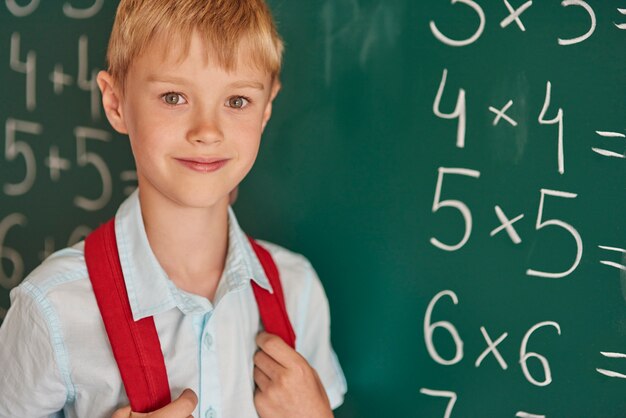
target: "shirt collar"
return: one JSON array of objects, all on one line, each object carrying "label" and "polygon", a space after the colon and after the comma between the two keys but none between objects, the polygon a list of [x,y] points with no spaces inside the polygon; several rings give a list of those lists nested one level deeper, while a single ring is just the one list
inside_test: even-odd
[{"label": "shirt collar", "polygon": [[[205,298],[178,289],[169,278],[157,260],[149,244],[144,226],[138,192],[134,191],[120,206],[115,217],[116,238],[120,260],[132,313],[135,321],[178,307],[184,314],[204,313],[213,309],[213,305]],[[226,261],[214,301],[216,305],[227,292],[241,290],[249,285],[250,280],[254,280],[258,285],[271,292],[272,288],[263,269],[246,236],[239,226],[233,210],[229,206],[228,213],[228,231],[229,240]]]}]

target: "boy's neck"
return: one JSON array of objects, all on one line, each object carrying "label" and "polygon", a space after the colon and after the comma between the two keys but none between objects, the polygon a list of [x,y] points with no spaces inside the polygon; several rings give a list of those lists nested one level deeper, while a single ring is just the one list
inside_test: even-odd
[{"label": "boy's neck", "polygon": [[225,264],[228,245],[228,196],[211,207],[198,209],[181,206],[158,193],[153,193],[149,190],[144,191],[140,188],[139,195],[142,211],[143,220],[149,244],[159,263],[176,286],[185,291],[205,297],[212,302]]}]

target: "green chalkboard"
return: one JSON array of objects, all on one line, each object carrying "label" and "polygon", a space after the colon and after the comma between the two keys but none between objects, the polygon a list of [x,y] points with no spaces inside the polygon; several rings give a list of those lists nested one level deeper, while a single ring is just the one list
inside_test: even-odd
[{"label": "green chalkboard", "polygon": [[[252,234],[306,254],[321,276],[331,304],[333,343],[348,380],[349,392],[336,417],[626,417],[626,80],[626,3],[616,1],[358,0],[295,1],[270,1],[287,47],[281,91],[255,168],[242,185],[236,208],[242,227]],[[0,148],[0,314],[9,307],[8,292],[47,254],[81,238],[89,230],[114,214],[115,208],[136,184],[128,143],[107,126],[92,82],[94,70],[104,67],[104,53],[116,2],[100,0],[31,1],[5,0],[0,5],[0,76],[3,88],[0,121],[5,127]]]}]

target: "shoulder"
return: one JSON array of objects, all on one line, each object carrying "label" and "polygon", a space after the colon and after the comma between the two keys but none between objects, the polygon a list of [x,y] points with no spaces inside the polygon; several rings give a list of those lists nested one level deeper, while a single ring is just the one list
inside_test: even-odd
[{"label": "shoulder", "polygon": [[46,259],[25,278],[24,283],[29,283],[40,288],[50,289],[65,282],[87,277],[87,270],[84,257],[84,242],[81,241],[72,247],[65,248],[52,254]]},{"label": "shoulder", "polygon": [[88,275],[83,252],[84,244],[81,242],[72,247],[61,250],[53,254],[28,275],[22,283],[11,291],[11,306],[22,306],[21,319],[39,316],[47,325],[53,339],[59,337],[62,329],[70,328],[81,321],[76,321],[77,318],[85,317],[94,311],[90,305],[95,305],[95,299]]},{"label": "shoulder", "polygon": [[83,287],[82,285],[88,284],[88,276],[84,256],[84,242],[80,242],[72,247],[65,248],[52,254],[27,276],[18,288],[21,292],[26,293],[35,294],[39,297],[46,297],[55,296],[57,293],[71,291]]},{"label": "shoulder", "polygon": [[22,306],[20,317],[23,321],[33,317],[40,317],[47,325],[51,338],[61,339],[61,335],[70,331],[88,319],[93,319],[97,312],[97,307],[91,284],[89,280],[83,252],[83,242],[72,247],[61,250],[53,254],[27,276],[25,280],[16,288],[11,291],[11,308],[15,305]]},{"label": "shoulder", "polygon": [[300,304],[311,297],[311,291],[315,289],[316,297],[321,296],[319,290],[323,293],[321,282],[315,270],[307,258],[301,254],[289,250],[281,246],[265,241],[256,241],[269,252],[279,272],[281,282],[286,300],[298,299]]},{"label": "shoulder", "polygon": [[281,274],[281,281],[283,270],[291,281],[291,279],[297,280],[308,274],[315,273],[315,272],[311,264],[307,258],[301,254],[294,252],[276,244],[267,241],[259,240],[255,240],[270,253]]},{"label": "shoulder", "polygon": [[294,252],[283,247],[266,241],[256,241],[269,251],[278,269],[289,316],[295,328],[296,334],[301,334],[306,326],[307,314],[310,310],[317,310],[322,315],[328,315],[328,301],[322,283],[317,273],[307,258],[301,254]]}]

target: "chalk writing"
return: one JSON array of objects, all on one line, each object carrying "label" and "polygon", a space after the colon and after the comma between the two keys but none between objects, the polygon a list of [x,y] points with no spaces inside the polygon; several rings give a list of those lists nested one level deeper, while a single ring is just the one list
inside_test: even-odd
[{"label": "chalk writing", "polygon": [[439,172],[432,209],[433,213],[444,207],[451,207],[457,209],[461,214],[465,223],[465,230],[462,238],[457,244],[451,245],[445,244],[433,237],[430,241],[432,245],[446,251],[455,251],[463,247],[468,241],[472,231],[472,216],[470,211],[466,204],[458,200],[441,200],[441,195],[444,177],[445,174],[458,175],[466,176],[476,178],[480,178],[480,172],[475,170],[460,168],[449,168],[439,167]]},{"label": "chalk writing", "polygon": [[14,0],[6,0],[6,6],[10,13],[17,17],[24,17],[29,15],[37,9],[39,5],[39,0],[32,0],[24,5],[20,5]]},{"label": "chalk writing", "polygon": [[61,172],[69,170],[71,168],[71,164],[69,160],[60,157],[59,150],[57,146],[51,146],[49,154],[45,161],[45,165],[50,169],[50,177],[55,183],[60,179]]},{"label": "chalk writing", "polygon": [[[426,311],[424,322],[424,333],[426,345],[428,351],[433,360],[440,364],[448,366],[455,364],[461,361],[463,357],[463,343],[456,328],[449,322],[445,321],[440,321],[433,323],[431,323],[432,312],[436,304],[442,297],[447,296],[451,298],[453,303],[456,305],[458,304],[458,298],[454,292],[447,290],[439,293],[431,300]],[[455,346],[455,355],[452,359],[447,360],[440,356],[434,346],[432,337],[434,332],[437,328],[442,328],[448,331],[454,342]]]},{"label": "chalk writing", "polygon": [[[438,48],[448,54],[460,47],[469,49],[449,59],[457,65],[440,64],[444,75],[431,75],[434,123],[438,127],[438,118],[456,121],[456,134],[445,134],[454,166],[471,166],[475,168],[448,168],[451,164],[437,162],[438,172],[431,211],[436,228],[444,225],[455,234],[450,242],[430,235],[430,245],[447,252],[462,251],[471,254],[479,249],[472,245],[472,234],[481,232],[485,214],[471,198],[484,198],[483,182],[490,182],[501,173],[492,171],[493,165],[482,167],[462,159],[493,148],[500,153],[505,144],[519,145],[538,133],[553,138],[540,146],[547,149],[550,163],[547,168],[556,176],[541,181],[552,184],[557,180],[567,185],[536,188],[539,192],[532,204],[537,210],[533,230],[524,229],[526,214],[498,202],[489,202],[495,212],[496,224],[490,227],[489,235],[499,242],[510,240],[519,249],[531,247],[521,272],[528,278],[561,279],[572,277],[582,264],[586,241],[579,231],[581,218],[570,214],[588,201],[588,194],[573,190],[569,150],[586,146],[584,132],[572,132],[569,125],[575,113],[562,101],[572,89],[563,82],[546,77],[538,84],[527,86],[527,68],[520,69],[522,83],[514,96],[504,94],[497,88],[508,83],[498,83],[490,96],[457,76],[467,73],[463,67],[474,53],[501,44],[479,45],[481,40],[495,37],[489,31],[509,30],[506,41],[536,29],[531,23],[540,4],[531,0],[502,0],[504,16],[498,16],[499,27],[489,24],[494,15],[486,1],[451,1],[452,6],[444,0],[442,8],[450,8],[450,15],[428,20],[428,26]],[[525,331],[519,343],[519,357],[512,361],[507,350],[516,338],[513,330],[492,330],[488,324],[477,326],[484,343],[477,352],[475,338],[465,346],[468,335],[461,322],[434,319],[436,310],[451,301],[458,310],[462,304],[453,290],[442,290],[429,301],[424,318],[424,342],[430,359],[443,367],[461,370],[463,361],[471,357],[475,368],[507,371],[518,363],[524,378],[531,386],[546,387],[559,379],[561,368],[553,367],[545,350],[533,350],[546,338],[557,338],[566,331],[556,320],[539,321]],[[555,49],[576,48],[604,31],[600,27],[606,21],[598,20],[592,2],[581,0],[558,0],[555,9],[563,18],[554,22],[557,35],[550,35]],[[613,168],[626,158],[626,134],[618,129],[595,130],[594,142],[590,148],[599,160]],[[618,242],[610,243],[598,245],[598,262],[610,269],[619,271],[623,288],[626,269],[626,248]],[[534,253],[536,244],[549,236],[559,236],[565,249],[563,265],[544,267]],[[626,372],[618,368],[626,354],[606,351],[601,356],[614,362],[616,367],[594,367],[587,370],[615,380],[626,379]],[[463,405],[463,394],[452,387],[447,390],[420,389],[423,395],[450,399],[444,416],[451,416],[453,405],[458,411]],[[619,8],[611,29],[626,30],[626,8]],[[488,134],[476,128],[476,109],[482,109]],[[546,414],[517,411],[515,416],[521,418],[546,418]],[[499,186],[510,180],[507,173],[493,183]],[[566,30],[558,26],[562,22],[576,22]],[[529,97],[525,93],[541,90],[541,97]],[[467,182],[451,175],[471,177],[476,181]],[[493,57],[511,60],[515,54]],[[443,198],[444,193],[456,196],[455,200]],[[463,21],[452,23],[457,16],[464,16]],[[455,222],[459,212],[464,223]],[[455,209],[451,212],[438,210],[446,207]],[[471,144],[473,149],[459,152]],[[452,191],[450,180],[458,187]],[[456,148],[450,143],[455,136]],[[489,130],[498,134],[489,137]],[[535,73],[528,79],[537,80]],[[475,79],[473,72],[467,79]],[[483,141],[477,148],[475,141]],[[487,78],[496,72],[487,72]]]},{"label": "chalk writing", "polygon": [[[464,344],[456,327],[448,321],[438,321],[431,324],[434,307],[442,297],[447,296],[458,306],[459,300],[455,292],[450,290],[444,290],[435,295],[427,307],[424,319],[424,335],[426,348],[432,359],[439,364],[446,366],[452,366],[462,362],[464,355],[463,348]],[[528,343],[532,335],[540,329],[548,326],[555,327],[559,336],[561,332],[560,325],[553,321],[544,321],[534,325],[525,333],[520,346],[519,362],[524,375],[531,384],[538,386],[547,386],[553,381],[548,361],[546,357],[535,352],[528,351]],[[479,367],[486,356],[491,352],[504,371],[509,367],[496,347],[507,337],[509,333],[504,333],[494,342],[487,333],[485,327],[480,327],[481,332],[488,346],[476,359],[475,367]],[[455,356],[448,360],[443,358],[436,350],[433,339],[433,332],[440,327],[448,331],[454,342],[455,350]],[[538,380],[530,374],[527,363],[529,359],[537,359],[541,363],[543,371],[543,380]]]},{"label": "chalk writing", "polygon": [[74,204],[78,207],[90,211],[96,211],[103,208],[109,202],[112,192],[112,179],[109,168],[103,159],[96,153],[92,151],[87,151],[87,140],[92,139],[107,142],[111,139],[111,134],[107,131],[100,130],[86,127],[77,127],[75,130],[77,149],[77,166],[82,167],[92,166],[98,171],[101,181],[101,185],[102,191],[99,197],[91,199],[81,196],[75,197]]},{"label": "chalk writing", "polygon": [[524,214],[519,215],[511,220],[509,220],[500,207],[496,205],[495,210],[497,216],[501,223],[500,226],[491,231],[490,236],[494,236],[501,231],[505,230],[511,239],[515,244],[519,244],[523,241],[519,236],[513,225],[524,217]]},{"label": "chalk writing", "polygon": [[[438,88],[433,104],[433,112],[437,117],[445,119],[458,119],[456,147],[461,148],[465,148],[467,113],[466,91],[460,88],[454,111],[450,113],[445,113],[441,111],[441,106],[442,98],[445,88],[448,74],[448,70],[444,69],[441,81]],[[555,117],[547,120],[546,115],[551,104],[551,99],[552,85],[549,80],[546,85],[546,96],[541,110],[538,117],[538,121],[540,125],[557,125],[557,161],[558,171],[561,175],[565,173],[564,140],[564,112],[562,108],[558,109]],[[499,109],[489,105],[488,110],[496,115],[493,121],[492,125],[497,126],[502,118],[515,128],[519,123],[506,113],[513,104],[513,100],[509,100],[503,108]]]},{"label": "chalk writing", "polygon": [[[41,231],[41,236],[28,228],[32,208],[48,210],[44,201],[35,200],[35,205],[25,204],[37,194],[52,188],[58,204],[69,207],[67,219],[75,215],[71,210],[95,214],[106,209],[118,190],[129,196],[137,187],[137,176],[132,166],[132,160],[128,157],[129,167],[112,170],[105,161],[105,154],[111,150],[112,132],[102,127],[102,113],[100,93],[96,81],[98,69],[93,63],[102,62],[102,57],[90,57],[97,49],[99,56],[104,38],[98,33],[92,44],[91,38],[96,32],[80,32],[70,26],[76,21],[93,18],[103,11],[105,0],[65,0],[49,4],[36,0],[5,0],[0,2],[0,13],[10,16],[9,28],[21,26],[15,22],[24,21],[27,28],[30,19],[39,19],[38,14],[48,13],[44,6],[54,8],[63,21],[64,32],[77,34],[69,40],[64,39],[63,54],[37,46],[37,33],[12,30],[5,35],[7,83],[15,84],[18,95],[12,94],[10,112],[2,115],[3,136],[0,140],[0,166],[3,170],[0,185],[5,211],[0,214],[0,288],[8,290],[18,285],[33,267],[34,262],[46,260],[55,250],[78,243],[90,233],[94,225],[76,224],[60,237],[49,230]],[[87,121],[81,120],[81,108],[74,97],[81,97],[85,100],[83,108],[88,109]],[[71,181],[79,183],[67,194],[63,193]],[[8,306],[0,306],[0,322]],[[72,108],[64,107],[65,103],[72,103]],[[6,304],[9,299],[3,299],[0,304]]]},{"label": "chalk writing", "polygon": [[[626,271],[626,266],[622,264],[610,261],[605,260],[601,260],[600,263],[607,266],[615,268],[619,270]],[[626,254],[626,249],[622,248],[614,247],[599,245],[598,248],[612,252],[615,252],[619,254]]]},{"label": "chalk writing", "polygon": [[73,6],[71,2],[64,3],[63,8],[63,13],[68,17],[74,19],[85,19],[90,18],[98,14],[104,4],[104,0],[95,0],[91,6],[84,8],[78,8]]},{"label": "chalk writing", "polygon": [[[622,159],[626,158],[626,151],[622,153],[595,147],[592,147],[592,150],[596,153],[603,156],[613,158],[618,158]],[[601,137],[608,138],[624,139],[626,136],[625,134],[619,132],[601,131],[596,131],[596,134]]]},{"label": "chalk writing", "polygon": [[79,38],[78,49],[79,64],[78,73],[77,84],[80,89],[90,93],[90,100],[92,120],[97,121],[100,117],[100,94],[96,79],[97,79],[98,68],[89,71],[88,56],[88,38],[85,34]]},{"label": "chalk writing", "polygon": [[[24,265],[22,257],[16,250],[5,245],[6,236],[11,229],[18,226],[25,226],[27,222],[26,217],[22,214],[16,212],[5,217],[0,222],[0,286],[6,289],[10,289],[16,286],[22,280],[24,269]],[[4,269],[4,265],[1,261],[6,260],[12,266],[12,271],[8,272]]]},{"label": "chalk writing", "polygon": [[[465,5],[470,8],[474,12],[478,19],[478,24],[476,30],[470,37],[463,39],[454,39],[444,34],[439,28],[435,22],[431,20],[429,24],[430,29],[434,37],[445,45],[453,47],[464,47],[472,44],[479,40],[485,30],[486,22],[486,17],[482,8],[478,2],[470,0],[451,0],[452,4],[460,3]],[[565,8],[572,6],[580,7],[588,15],[590,22],[585,32],[577,36],[570,38],[557,38],[558,45],[567,46],[578,44],[583,42],[590,38],[596,30],[597,22],[595,11],[586,1],[580,0],[563,0],[560,5]],[[510,4],[508,0],[502,0],[509,13],[500,23],[500,27],[504,29],[514,22],[523,33],[527,30],[520,17],[526,10],[532,6],[532,1],[528,1],[524,3],[516,9]],[[626,29],[626,24],[616,24],[618,29]],[[626,14],[622,9],[617,10],[622,14]]]},{"label": "chalk writing", "polygon": [[[62,7],[62,10],[65,16],[72,19],[87,19],[96,16],[101,10],[105,0],[94,0],[94,3],[88,7],[83,8],[75,7],[72,3],[74,2],[69,1],[65,2]],[[19,5],[16,0],[5,0],[6,6],[11,14],[16,17],[26,17],[30,15],[38,9],[41,0],[32,0],[23,5]]]},{"label": "chalk writing", "polygon": [[485,14],[481,6],[474,1],[470,0],[451,0],[452,4],[460,3],[468,6],[475,12],[479,20],[477,29],[469,38],[460,40],[454,40],[443,34],[438,28],[434,21],[430,21],[429,25],[433,34],[438,40],[447,45],[455,47],[461,47],[469,45],[475,42],[483,33],[485,26],[486,19]]},{"label": "chalk writing", "polygon": [[442,96],[444,91],[448,72],[447,69],[444,69],[441,82],[433,105],[433,111],[437,117],[448,119],[458,119],[457,138],[456,146],[462,149],[465,145],[466,115],[466,107],[465,90],[460,89],[454,111],[448,114],[441,112],[440,108]]},{"label": "chalk writing", "polygon": [[565,171],[564,165],[565,165],[564,157],[563,132],[563,123],[564,113],[562,108],[559,108],[556,115],[553,119],[545,119],[546,114],[551,102],[551,84],[548,80],[546,88],[546,94],[542,110],[539,116],[538,120],[540,124],[558,124],[558,142],[557,140],[558,148],[558,172],[563,175]]},{"label": "chalk writing", "polygon": [[541,415],[529,413],[521,411],[518,411],[515,416],[519,418],[545,418],[545,415]]},{"label": "chalk writing", "polygon": [[14,161],[20,157],[23,159],[25,170],[22,180],[16,183],[4,183],[4,194],[11,196],[15,196],[22,195],[28,192],[34,184],[36,177],[36,163],[34,154],[32,149],[28,143],[22,140],[18,140],[15,135],[19,132],[24,134],[37,135],[42,135],[43,128],[41,124],[35,122],[19,120],[8,118],[5,124],[5,159],[8,161]]},{"label": "chalk writing", "polygon": [[[537,386],[548,386],[552,381],[551,369],[550,369],[548,361],[544,356],[534,352],[527,352],[527,346],[528,342],[533,333],[541,328],[548,326],[554,327],[557,331],[558,335],[561,335],[561,330],[559,324],[553,321],[546,321],[537,324],[530,328],[523,338],[520,348],[520,364],[525,376],[529,382]],[[542,366],[544,374],[544,381],[537,380],[532,376],[528,368],[528,360],[532,358],[539,360]]]},{"label": "chalk writing", "polygon": [[583,8],[589,15],[591,21],[590,26],[587,32],[577,37],[569,39],[563,39],[559,38],[558,41],[559,45],[571,45],[582,42],[589,38],[595,32],[596,26],[596,19],[595,12],[589,4],[582,0],[565,0],[561,2],[562,7],[574,6],[578,6]]},{"label": "chalk writing", "polygon": [[[614,378],[626,379],[626,374],[600,368],[597,368],[596,371],[602,375]],[[616,359],[626,359],[626,354],[622,353],[612,352],[601,352],[601,355],[607,358]]]},{"label": "chalk writing", "polygon": [[501,109],[497,109],[491,106],[488,109],[496,115],[493,122],[493,126],[497,126],[501,119],[504,119],[513,126],[515,127],[519,124],[505,113],[513,105],[513,101],[509,100],[505,106]]},{"label": "chalk writing", "polygon": [[500,23],[501,28],[505,28],[509,25],[514,21],[517,25],[521,31],[527,31],[521,20],[520,17],[522,13],[532,6],[532,1],[528,1],[523,4],[516,9],[514,9],[508,1],[504,0],[505,5],[511,14],[504,19]]},{"label": "chalk writing", "polygon": [[[583,255],[583,241],[578,231],[571,225],[559,219],[554,218],[544,219],[544,204],[546,196],[570,199],[576,198],[578,194],[541,188],[536,227],[537,231],[550,226],[562,228],[570,234],[576,243],[576,253],[573,263],[567,270],[560,272],[547,272],[529,268],[526,272],[527,275],[548,278],[562,278],[568,276],[578,267]],[[462,238],[457,244],[451,245],[443,243],[433,236],[430,240],[432,245],[445,251],[456,251],[462,248],[468,241],[472,232],[472,217],[470,209],[464,202],[457,200],[441,200],[444,175],[449,174],[462,175],[477,178],[481,177],[479,171],[460,168],[446,168],[440,167],[432,209],[433,214],[443,207],[452,207],[459,211],[465,222],[465,230]],[[490,235],[494,236],[502,230],[506,230],[513,242],[517,244],[523,242],[512,225],[523,218],[523,213],[510,221],[498,205],[495,209],[498,218],[501,222],[501,226],[491,231]]]},{"label": "chalk writing", "polygon": [[444,418],[450,418],[452,411],[457,400],[457,396],[456,393],[449,391],[431,390],[433,389],[422,388],[419,392],[425,395],[435,397],[441,397],[450,398],[446,407],[444,414]]},{"label": "chalk writing", "polygon": [[134,182],[135,184],[124,187],[124,194],[128,196],[129,195],[133,193],[137,187],[136,185],[138,180],[136,170],[130,170],[126,171],[123,171],[120,175],[120,180],[123,182]]},{"label": "chalk writing", "polygon": [[53,71],[50,75],[50,80],[53,84],[55,94],[59,95],[63,93],[64,87],[73,85],[73,78],[69,75],[64,73],[63,66],[62,64],[56,64]]},{"label": "chalk writing", "polygon": [[484,359],[491,353],[496,359],[499,364],[503,370],[507,370],[508,366],[497,348],[498,345],[508,337],[508,333],[504,333],[497,338],[495,342],[491,339],[485,328],[481,325],[480,330],[484,338],[487,343],[487,348],[483,352],[476,360],[475,367],[479,367]]},{"label": "chalk writing", "polygon": [[[618,29],[622,30],[626,30],[626,23],[614,23],[614,24]],[[622,15],[626,15],[626,8],[618,8],[617,11]]]},{"label": "chalk writing", "polygon": [[541,192],[538,215],[537,216],[536,229],[539,230],[549,226],[554,226],[565,229],[574,239],[576,243],[576,253],[575,260],[569,269],[563,272],[552,273],[540,271],[532,269],[528,269],[526,275],[549,278],[562,278],[567,276],[573,272],[578,266],[581,260],[583,252],[583,243],[580,235],[574,227],[563,221],[556,219],[543,220],[543,212],[545,197],[549,196],[572,199],[576,198],[577,195],[573,193],[558,191],[546,189],[542,189]]},{"label": "chalk writing", "polygon": [[21,61],[21,38],[20,33],[14,32],[11,37],[10,52],[10,69],[19,73],[25,74],[26,78],[25,88],[26,100],[26,106],[29,111],[32,111],[36,109],[36,68],[37,56],[35,52],[31,50],[26,53],[26,61]]}]

